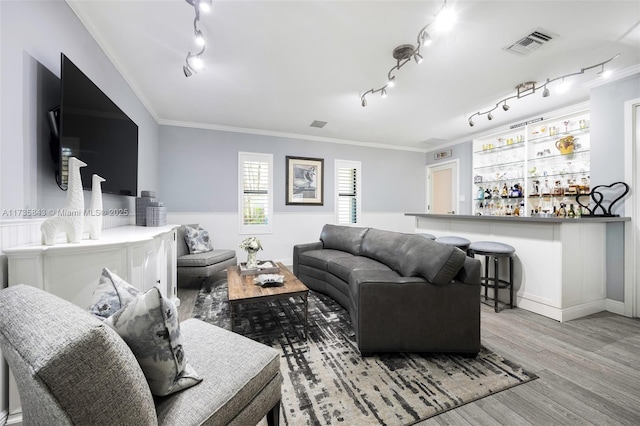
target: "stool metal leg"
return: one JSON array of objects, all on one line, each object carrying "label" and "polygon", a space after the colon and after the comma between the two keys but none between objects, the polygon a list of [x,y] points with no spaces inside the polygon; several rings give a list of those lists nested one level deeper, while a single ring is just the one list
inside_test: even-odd
[{"label": "stool metal leg", "polygon": [[499,278],[499,258],[495,257],[493,258],[494,264],[494,309],[496,313],[499,312],[498,305],[498,300]]},{"label": "stool metal leg", "polygon": [[[485,288],[484,286],[485,297],[485,301],[488,300],[488,287],[490,283],[489,274],[489,256],[485,256],[485,267],[484,280]],[[480,281],[483,281],[482,277]]]},{"label": "stool metal leg", "polygon": [[513,297],[514,299],[513,290],[514,285],[513,270],[513,262],[514,264],[513,256],[509,256],[509,277],[510,297],[510,308],[513,309]]}]

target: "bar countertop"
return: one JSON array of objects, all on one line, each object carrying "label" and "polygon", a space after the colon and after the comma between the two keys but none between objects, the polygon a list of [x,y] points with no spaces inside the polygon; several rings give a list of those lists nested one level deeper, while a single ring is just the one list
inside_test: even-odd
[{"label": "bar countertop", "polygon": [[470,220],[494,221],[513,222],[542,223],[601,223],[624,222],[632,220],[628,217],[610,216],[604,216],[582,217],[578,219],[572,218],[546,217],[531,217],[509,216],[472,215],[431,214],[427,213],[405,213],[405,216],[412,216],[430,219]]}]

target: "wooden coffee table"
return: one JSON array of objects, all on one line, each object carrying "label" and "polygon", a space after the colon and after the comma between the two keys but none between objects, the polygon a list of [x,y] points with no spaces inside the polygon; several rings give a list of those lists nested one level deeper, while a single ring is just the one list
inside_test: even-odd
[{"label": "wooden coffee table", "polygon": [[271,300],[278,299],[286,299],[290,297],[300,296],[304,303],[304,339],[307,339],[308,296],[309,289],[288,270],[282,263],[278,262],[279,274],[284,275],[284,285],[277,287],[260,287],[253,282],[257,275],[240,275],[240,270],[238,266],[232,266],[227,269],[228,291],[228,298],[230,305],[231,327],[233,331],[234,317],[234,311],[237,304],[264,302]]}]

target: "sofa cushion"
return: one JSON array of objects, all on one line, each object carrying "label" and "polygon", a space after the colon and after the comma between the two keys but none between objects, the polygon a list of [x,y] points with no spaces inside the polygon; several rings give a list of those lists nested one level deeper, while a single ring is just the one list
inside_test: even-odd
[{"label": "sofa cushion", "polygon": [[[197,387],[186,389],[168,398],[156,398],[156,409],[159,423],[175,425],[192,424],[231,424],[238,413],[257,400],[263,404],[262,414],[267,411],[280,399],[280,386],[282,379],[280,373],[280,355],[276,350],[235,333],[223,329],[196,319],[190,319],[181,323],[184,347],[189,354],[190,363],[201,373],[204,379]],[[255,396],[265,393],[261,398]]]},{"label": "sofa cushion", "polygon": [[299,264],[309,266],[324,271],[328,271],[328,262],[335,259],[345,257],[353,257],[353,255],[343,251],[327,249],[323,249],[319,250],[310,250],[299,255]]},{"label": "sofa cushion", "polygon": [[162,396],[170,394],[197,384],[202,380],[195,371],[188,363],[182,344],[180,329],[175,304],[163,296],[157,287],[153,287],[144,294],[139,296],[112,316],[106,319],[105,323],[113,328],[130,347],[145,375],[152,394]]},{"label": "sofa cushion", "polygon": [[325,224],[321,232],[320,239],[323,243],[323,247],[326,249],[334,249],[350,253],[354,255],[359,255],[361,250],[362,240],[369,228],[340,226]]},{"label": "sofa cushion", "polygon": [[125,343],[112,329],[80,307],[47,292],[21,284],[0,290],[0,345],[19,384],[24,418],[24,424],[75,424],[79,425],[102,424],[121,425],[125,424],[148,425],[156,424],[154,402],[143,374],[134,356]]},{"label": "sofa cushion", "polygon": [[400,263],[400,273],[404,276],[408,277],[415,276],[421,276],[435,284],[442,285],[450,283],[462,267],[466,258],[466,254],[461,250],[455,247],[435,242],[418,235],[410,235],[401,250],[402,256]]},{"label": "sofa cushion", "polygon": [[91,313],[102,319],[111,316],[142,293],[142,292],[105,267],[102,271],[97,288],[93,292],[91,305],[87,310]]},{"label": "sofa cushion", "polygon": [[361,255],[371,258],[383,263],[395,271],[400,271],[400,262],[403,257],[399,255],[403,246],[411,234],[406,234],[384,230],[370,229],[363,238]]},{"label": "sofa cushion", "polygon": [[328,271],[332,274],[338,277],[344,281],[348,281],[351,272],[358,270],[390,271],[390,268],[382,263],[364,256],[354,256],[352,257],[341,257],[333,259],[328,262]]},{"label": "sofa cushion", "polygon": [[194,254],[206,252],[213,250],[213,246],[212,246],[208,232],[206,230],[199,228],[194,228],[189,226],[185,226],[185,241],[189,249],[189,254]]},{"label": "sofa cushion", "polygon": [[177,267],[205,267],[211,265],[217,264],[226,260],[232,259],[236,256],[236,252],[232,250],[225,250],[219,249],[201,253],[184,255],[177,258]]}]

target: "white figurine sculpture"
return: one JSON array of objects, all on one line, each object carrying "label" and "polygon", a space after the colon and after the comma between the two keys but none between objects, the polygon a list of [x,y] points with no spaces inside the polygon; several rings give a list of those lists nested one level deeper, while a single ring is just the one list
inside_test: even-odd
[{"label": "white figurine sculpture", "polygon": [[91,204],[87,216],[85,216],[84,231],[89,233],[89,239],[96,240],[100,239],[102,227],[102,218],[103,208],[101,187],[101,183],[106,180],[97,174],[92,174],[92,187]]},{"label": "white figurine sculpture", "polygon": [[80,168],[86,166],[84,162],[74,157],[70,157],[68,162],[69,172],[69,177],[66,200],[64,208],[57,214],[52,217],[45,220],[41,226],[42,240],[43,244],[50,246],[55,244],[56,235],[61,232],[66,233],[67,241],[74,243],[80,242],[83,233],[84,219],[84,197],[80,172]]}]

